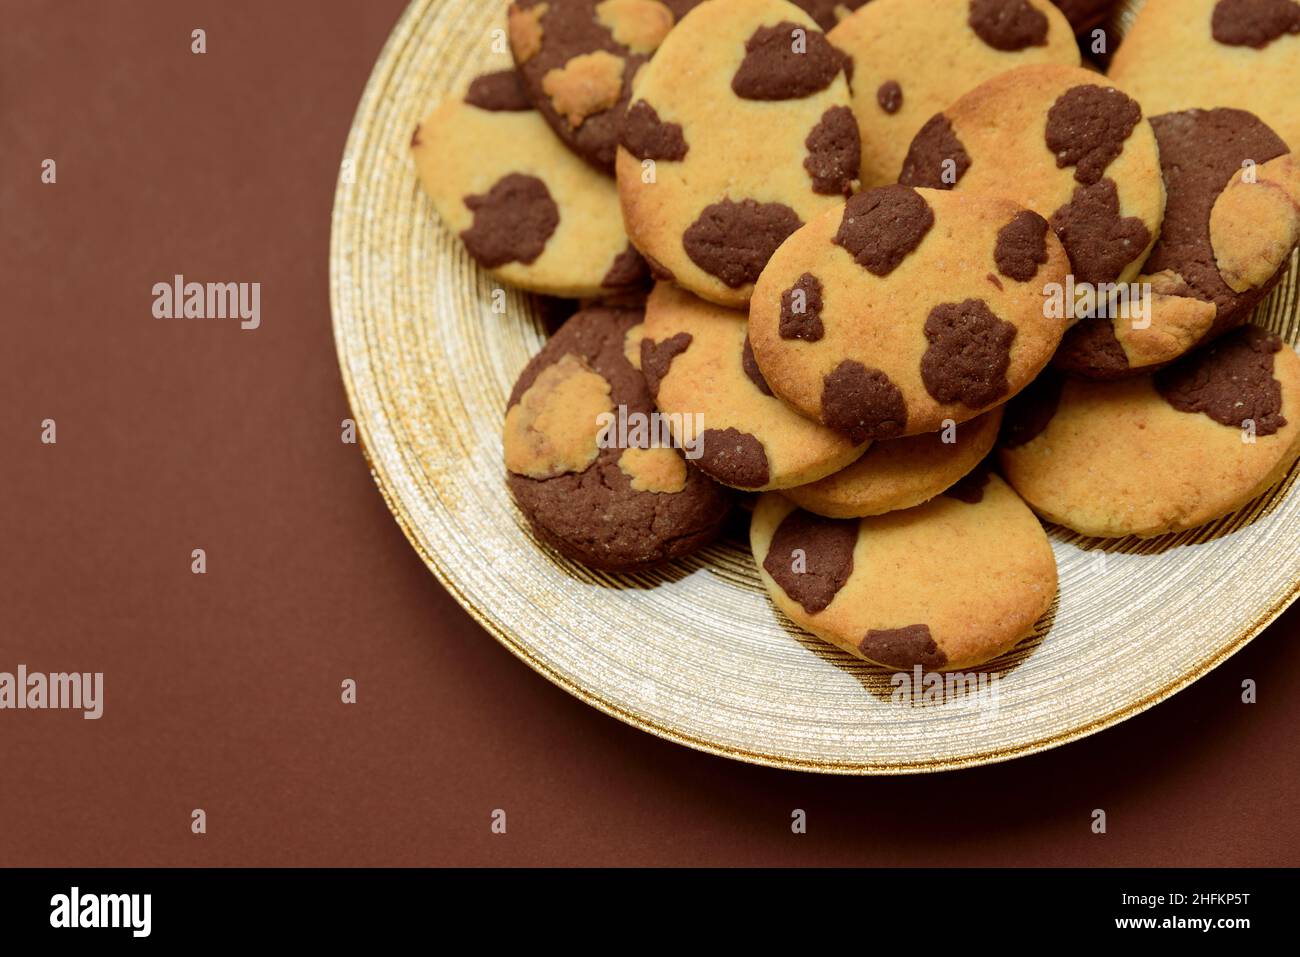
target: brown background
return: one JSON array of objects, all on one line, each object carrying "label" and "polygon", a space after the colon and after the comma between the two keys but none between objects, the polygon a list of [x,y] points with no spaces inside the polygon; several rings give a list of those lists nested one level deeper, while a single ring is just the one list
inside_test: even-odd
[{"label": "brown background", "polygon": [[[95,723],[70,712],[0,712],[0,863],[28,865],[355,864],[1300,864],[1294,783],[1299,780],[1300,608],[1196,686],[1120,727],[1050,753],[968,772],[901,779],[835,779],[739,765],[662,742],[593,711],[533,674],[477,627],[430,577],[387,513],[356,447],[339,443],[339,421],[348,414],[331,338],[326,269],[331,200],[343,144],[360,91],[403,2],[18,2],[0,1],[0,229],[5,293],[0,368],[3,493],[0,497],[0,670],[105,671],[106,717]],[[153,320],[151,286],[179,272],[195,280],[262,282],[262,329],[245,333],[231,322]],[[1242,678],[1259,680],[1260,704],[1239,703]],[[339,703],[342,678],[358,680],[359,704]],[[209,834],[190,834],[190,809],[207,810]],[[807,810],[809,834],[790,834],[790,809]],[[1108,811],[1109,834],[1090,834],[1091,809]],[[190,574],[192,548],[207,549],[208,575]],[[40,444],[40,421],[57,419],[58,445]],[[507,809],[508,835],[489,833],[492,809]],[[192,28],[207,29],[208,54],[190,54]],[[40,162],[57,159],[58,185],[40,184]]]}]

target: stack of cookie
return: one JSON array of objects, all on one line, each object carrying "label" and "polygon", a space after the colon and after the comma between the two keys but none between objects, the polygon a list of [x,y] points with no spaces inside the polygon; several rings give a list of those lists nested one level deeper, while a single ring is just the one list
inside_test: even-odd
[{"label": "stack of cookie", "polygon": [[1093,536],[1156,536],[1218,519],[1278,483],[1300,456],[1300,358],[1274,335],[1247,323],[1300,242],[1300,164],[1286,144],[1300,137],[1300,4],[1293,0],[1146,0],[1107,75],[1083,66],[1075,32],[1093,27],[1109,4],[1042,0],[515,0],[506,13],[512,65],[485,73],[419,124],[411,144],[424,190],[472,257],[504,283],[584,302],[523,371],[506,406],[504,449],[509,486],[539,540],[567,557],[607,571],[631,572],[690,554],[717,537],[734,502],[751,506],[750,547],[774,604],[802,627],[858,656],[891,668],[962,669],[991,660],[1030,633],[1057,596],[1057,569],[1042,520]]}]

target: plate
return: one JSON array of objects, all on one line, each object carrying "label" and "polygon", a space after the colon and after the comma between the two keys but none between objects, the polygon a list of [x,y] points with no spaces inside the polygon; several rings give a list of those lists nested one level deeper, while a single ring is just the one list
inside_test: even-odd
[{"label": "plate", "polygon": [[[986,669],[981,695],[945,694],[898,704],[890,672],[867,665],[803,633],[775,612],[760,584],[739,523],[729,540],[656,573],[612,577],[565,561],[538,547],[506,490],[499,437],[505,401],[515,377],[546,336],[538,302],[506,289],[504,312],[493,310],[495,282],[475,266],[420,192],[407,147],[416,124],[436,103],[484,71],[508,65],[500,7],[466,0],[416,0],[405,12],[375,65],[348,139],[335,200],[331,248],[331,296],[337,352],[358,432],[377,485],[409,540],[433,574],[486,630],[536,671],[596,708],[663,738],[730,758],[785,768],[857,775],[934,771],[989,763],[1051,748],[1115,724],[1167,698],[1237,652],[1294,600],[1300,588],[1300,495],[1292,494],[1296,471],[1274,492],[1211,527],[1154,540],[1095,541],[1049,528],[1060,569],[1060,599],[1033,636]],[[1299,270],[1294,266],[1256,318],[1294,345],[1300,340]]]}]

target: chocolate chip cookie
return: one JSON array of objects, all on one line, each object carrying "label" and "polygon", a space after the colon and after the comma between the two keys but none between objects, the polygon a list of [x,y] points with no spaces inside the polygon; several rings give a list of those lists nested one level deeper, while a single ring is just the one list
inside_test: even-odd
[{"label": "chocolate chip cookie", "polygon": [[[1158,115],[1150,121],[1157,137],[1167,200],[1161,235],[1143,267],[1139,282],[1151,284],[1149,308],[1103,318],[1084,318],[1068,332],[1055,361],[1064,369],[1090,377],[1115,378],[1141,373],[1170,362],[1200,343],[1244,322],[1277,277],[1296,242],[1296,205],[1287,191],[1270,185],[1268,162],[1287,153],[1286,144],[1252,113],[1223,108]],[[1220,206],[1217,201],[1231,182],[1242,188]],[[1214,236],[1211,230],[1212,212],[1219,209]],[[1236,289],[1220,271],[1220,262],[1227,269]],[[1242,173],[1254,165],[1247,175],[1255,182],[1242,182]]]},{"label": "chocolate chip cookie", "polygon": [[1282,480],[1300,454],[1300,361],[1293,349],[1260,327],[1247,324],[1156,373],[1111,383],[1050,374],[1008,407],[999,454],[1003,474],[1037,513],[1082,534],[1101,537],[1154,536],[1196,527],[1233,512]]},{"label": "chocolate chip cookie", "polygon": [[1132,282],[1158,236],[1164,209],[1164,196],[1155,137],[1137,101],[1106,79],[1085,69],[1056,65],[1018,67],[980,85],[928,120],[912,141],[899,179],[902,183],[933,188],[995,193],[1009,197],[1047,218],[1069,253],[1075,282],[1093,285]]},{"label": "chocolate chip cookie", "polygon": [[1115,54],[1109,72],[1111,79],[1131,93],[1151,116],[1195,108],[1234,107],[1252,112],[1271,128],[1293,149],[1300,149],[1300,100],[1294,93],[1300,70],[1300,4],[1292,0],[1145,0]]},{"label": "chocolate chip cookie", "polygon": [[998,656],[1032,633],[1036,622],[1051,608],[1057,591],[1057,569],[1050,542],[1031,511],[1001,479],[984,468],[957,496],[942,495],[918,507],[862,519],[829,519],[800,509],[779,493],[762,496],[751,521],[751,547],[764,584],[777,607],[800,626],[853,655],[892,669],[938,671],[973,668]]},{"label": "chocolate chip cookie", "polygon": [[644,314],[636,309],[589,307],[571,317],[523,370],[509,398],[502,445],[511,493],[539,539],[565,556],[592,567],[610,571],[632,571],[685,556],[709,543],[717,534],[730,506],[724,489],[690,465],[678,449],[632,438],[636,424],[649,422],[655,407],[642,375],[628,358],[629,342],[640,343],[636,333]]},{"label": "chocolate chip cookie", "polygon": [[773,391],[803,414],[837,430],[855,442],[895,438],[940,430],[950,421],[960,423],[1006,401],[1037,375],[1058,346],[1065,324],[1045,314],[1043,287],[1063,282],[1069,267],[1063,247],[1042,217],[1006,199],[972,191],[952,192],[895,185],[866,190],[807,224],[780,248],[760,277],[750,308],[749,333],[756,362]]},{"label": "chocolate chip cookie", "polygon": [[502,281],[534,292],[565,297],[595,297],[640,286],[648,277],[646,265],[624,234],[614,184],[566,149],[523,95],[513,69],[476,77],[463,96],[446,100],[415,128],[410,145],[421,183],[446,228],[458,235],[472,259]]},{"label": "chocolate chip cookie", "polygon": [[658,278],[671,279],[701,297],[724,306],[743,308],[764,265],[779,245],[801,225],[841,201],[854,188],[860,156],[857,126],[851,112],[842,56],[805,12],[784,0],[731,0],[701,4],[682,19],[641,71],[623,124],[616,168],[625,225],[635,246],[645,254]]},{"label": "chocolate chip cookie", "polygon": [[908,0],[874,0],[844,20],[827,35],[830,42],[852,59],[852,105],[858,124],[862,147],[861,178],[864,187],[896,182],[910,142],[925,123],[961,93],[1009,69],[1031,63],[1055,63],[1078,66],[1081,58],[1072,30],[1063,15],[1046,0],[930,0],[924,4]]}]

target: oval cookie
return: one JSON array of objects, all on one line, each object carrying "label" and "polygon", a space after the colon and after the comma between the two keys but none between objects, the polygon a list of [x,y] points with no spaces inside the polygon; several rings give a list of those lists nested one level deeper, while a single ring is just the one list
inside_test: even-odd
[{"label": "oval cookie", "polygon": [[1145,0],[1114,56],[1109,71],[1110,77],[1136,97],[1151,116],[1194,108],[1232,107],[1250,111],[1275,130],[1292,149],[1300,148],[1300,102],[1294,92],[1300,72],[1300,4],[1290,0]]},{"label": "oval cookie", "polygon": [[1045,315],[1043,289],[1048,283],[1062,284],[1068,268],[1065,252],[1043,218],[1002,198],[969,192],[949,192],[894,185],[864,191],[808,224],[780,248],[760,277],[750,309],[749,332],[754,355],[770,387],[800,412],[858,441],[893,438],[940,430],[948,420],[961,423],[1005,401],[1037,375],[1059,343],[1065,323]]},{"label": "oval cookie", "polygon": [[617,161],[618,188],[627,232],[661,279],[671,279],[705,299],[728,307],[743,307],[771,253],[798,227],[842,200],[855,183],[860,153],[841,57],[807,14],[784,0],[708,0],[683,17],[639,75],[623,126]]},{"label": "oval cookie", "polygon": [[[1068,332],[1055,360],[1065,370],[1092,377],[1115,378],[1141,373],[1170,362],[1199,343],[1246,321],[1251,311],[1268,290],[1295,243],[1295,205],[1285,189],[1271,188],[1269,162],[1287,153],[1286,144],[1252,114],[1236,109],[1192,110],[1150,118],[1157,138],[1167,201],[1161,233],[1137,281],[1152,285],[1148,308],[1103,318],[1084,318]],[[1219,205],[1218,199],[1232,181],[1239,181],[1247,164],[1259,164],[1250,174],[1258,190],[1243,189]],[[1215,231],[1211,229],[1212,211],[1220,209]],[[1222,257],[1228,276],[1223,276],[1215,257]]]},{"label": "oval cookie", "polygon": [[783,494],[805,510],[832,518],[866,517],[917,506],[948,490],[959,498],[962,490],[955,487],[978,466],[993,448],[1002,418],[1001,406],[964,423],[932,433],[874,443],[857,461],[842,470],[819,481],[784,490]]},{"label": "oval cookie", "polygon": [[899,182],[916,186],[996,193],[1010,198],[1049,219],[1069,254],[1076,283],[1096,284],[1133,281],[1159,233],[1165,202],[1155,138],[1137,101],[1094,72],[1059,64],[1020,67],[982,83],[926,122],[910,145]]},{"label": "oval cookie", "polygon": [[621,223],[617,194],[613,183],[567,150],[521,94],[514,71],[503,71],[475,78],[464,97],[445,101],[417,126],[410,143],[420,181],[445,226],[459,236],[472,258],[502,281],[535,292],[564,297],[595,297],[638,286],[647,278],[645,263],[629,244]]},{"label": "oval cookie", "polygon": [[896,182],[910,141],[927,121],[965,91],[1011,68],[1034,63],[1058,63],[1078,67],[1081,58],[1072,29],[1063,14],[1047,0],[931,0],[925,4],[907,0],[875,0],[845,19],[827,35],[831,42],[852,59],[852,105],[858,124],[862,147],[861,178],[864,187]]},{"label": "oval cookie", "polygon": [[1057,569],[1051,546],[1036,517],[999,477],[982,470],[982,482],[961,499],[941,495],[925,505],[870,518],[833,520],[799,509],[779,493],[761,497],[751,523],[751,547],[764,584],[777,607],[800,627],[856,656],[893,669],[943,671],[975,667],[1002,654],[1032,632],[1036,622],[1050,609],[1057,591]]},{"label": "oval cookie", "polygon": [[750,490],[778,489],[811,482],[842,469],[861,455],[865,447],[801,416],[773,396],[756,365],[748,344],[745,315],[710,304],[668,283],[658,283],[648,300],[641,349],[641,366],[658,409],[669,417],[678,445],[698,468],[725,485]]},{"label": "oval cookie", "polygon": [[592,307],[573,315],[525,368],[510,395],[502,440],[510,490],[539,538],[565,556],[596,568],[614,571],[642,569],[689,554],[714,539],[728,511],[729,497],[721,487],[687,464],[681,453],[670,447],[624,447],[618,440],[617,421],[647,421],[654,407],[641,374],[626,357],[628,339],[643,319],[641,310]]},{"label": "oval cookie", "polygon": [[1039,515],[1085,535],[1103,537],[1154,536],[1196,527],[1231,513],[1280,481],[1300,454],[1300,358],[1274,335],[1248,324],[1157,373],[1116,382],[1101,382],[1073,377],[1044,377],[1043,385],[1017,399],[1007,411],[999,457],[1004,475]]}]

